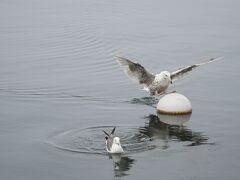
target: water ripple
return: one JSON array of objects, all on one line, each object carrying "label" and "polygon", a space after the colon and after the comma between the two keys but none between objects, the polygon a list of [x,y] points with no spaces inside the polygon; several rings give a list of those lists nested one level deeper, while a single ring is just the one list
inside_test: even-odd
[{"label": "water ripple", "polygon": [[[84,129],[76,129],[63,132],[49,138],[49,143],[55,147],[60,149],[69,151],[73,152],[93,154],[107,154],[105,147],[105,142],[104,135],[102,130],[107,130],[112,128],[112,126],[100,126],[96,127],[92,127]],[[121,138],[121,142],[124,148],[125,154],[141,152],[148,151],[157,147],[151,143],[151,139],[147,136],[143,134],[139,133],[137,128],[129,127],[118,127],[116,134]]]}]

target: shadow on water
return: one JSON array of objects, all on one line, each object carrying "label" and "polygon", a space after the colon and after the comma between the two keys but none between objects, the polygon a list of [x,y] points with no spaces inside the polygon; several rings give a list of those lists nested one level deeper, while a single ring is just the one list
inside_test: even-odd
[{"label": "shadow on water", "polygon": [[135,160],[130,158],[126,156],[124,156],[121,154],[109,154],[109,158],[113,160],[114,174],[115,177],[122,177],[128,175],[126,172],[129,171],[133,164]]},{"label": "shadow on water", "polygon": [[[144,118],[147,120],[144,127],[139,127],[139,132],[145,135],[146,135],[154,140],[160,140],[164,143],[161,146],[162,149],[166,149],[169,148],[169,142],[173,141],[178,142],[184,142],[188,143],[184,145],[189,146],[196,146],[204,144],[208,144],[212,145],[215,143],[208,143],[208,137],[204,135],[200,132],[195,132],[189,129],[182,125],[176,124],[175,125],[170,117],[172,116],[168,117],[170,121],[169,122],[171,123],[167,124],[166,118],[163,123],[159,117],[159,116],[152,114],[149,115]],[[185,119],[190,117],[191,116],[187,117],[187,115],[183,121],[184,118],[180,117],[180,121],[185,122],[189,120],[190,119]],[[173,116],[171,117],[175,118],[178,116]]]}]

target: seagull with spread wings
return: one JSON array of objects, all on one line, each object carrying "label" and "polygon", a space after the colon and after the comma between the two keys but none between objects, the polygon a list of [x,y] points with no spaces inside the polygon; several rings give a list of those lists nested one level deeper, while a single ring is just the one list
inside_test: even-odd
[{"label": "seagull with spread wings", "polygon": [[161,95],[165,93],[166,93],[167,88],[175,81],[194,69],[202,65],[210,63],[220,59],[222,59],[222,57],[216,58],[212,58],[204,62],[197,64],[187,66],[179,69],[171,73],[168,71],[163,71],[158,74],[155,75],[148,71],[140,64],[136,62],[134,62],[126,58],[118,56],[116,56],[117,58],[118,63],[122,66],[130,79],[137,80],[139,83],[144,85],[144,90],[146,90],[151,96],[156,95]]}]

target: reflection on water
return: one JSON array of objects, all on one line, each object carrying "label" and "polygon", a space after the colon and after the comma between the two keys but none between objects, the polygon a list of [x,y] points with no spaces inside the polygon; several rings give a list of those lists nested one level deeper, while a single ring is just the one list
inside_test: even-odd
[{"label": "reflection on water", "polygon": [[[205,144],[213,144],[207,142],[209,138],[204,135],[200,132],[195,132],[189,129],[182,125],[178,125],[168,124],[166,122],[162,122],[160,118],[156,115],[152,114],[149,115],[144,118],[148,120],[147,121],[144,127],[140,127],[139,129],[140,133],[142,133],[146,135],[154,140],[160,140],[164,143],[161,146],[162,149],[167,149],[169,146],[169,141],[186,142],[191,142],[185,145],[188,146],[195,146]],[[174,121],[170,121],[171,123]],[[176,118],[176,116],[173,117]]]},{"label": "reflection on water", "polygon": [[[195,132],[182,125],[189,120],[191,115],[172,116],[162,115],[157,115],[151,114],[145,117],[147,121],[144,127],[118,126],[118,131],[117,133],[121,140],[123,148],[126,154],[142,152],[152,150],[156,148],[165,149],[169,148],[169,143],[183,142],[187,146],[195,146],[203,144],[208,144],[208,138],[200,132]],[[83,128],[85,129],[80,128],[72,129],[55,134],[49,138],[49,143],[55,147],[60,149],[73,152],[93,154],[106,154],[105,147],[102,130],[112,129],[112,126],[94,126],[96,127]]]},{"label": "reflection on water", "polygon": [[159,99],[155,97],[152,97],[148,96],[150,97],[135,98],[131,99],[130,103],[133,104],[141,104],[150,106],[154,106],[153,107],[158,103]]},{"label": "reflection on water", "polygon": [[177,115],[170,115],[157,113],[157,115],[161,122],[166,123],[164,124],[175,125],[181,126],[185,123],[190,120],[191,114]]},{"label": "reflection on water", "polygon": [[116,177],[120,177],[128,175],[126,172],[129,171],[132,166],[132,164],[133,164],[135,160],[130,158],[126,156],[122,156],[122,154],[109,154],[109,158],[113,160],[114,172],[114,176]]}]

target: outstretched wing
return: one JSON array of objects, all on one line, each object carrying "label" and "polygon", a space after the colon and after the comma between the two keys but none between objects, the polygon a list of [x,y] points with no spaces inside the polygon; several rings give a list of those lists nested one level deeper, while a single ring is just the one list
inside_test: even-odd
[{"label": "outstretched wing", "polygon": [[137,80],[140,84],[144,84],[148,86],[152,83],[155,77],[152,73],[148,72],[143,66],[136,62],[132,62],[132,61],[126,58],[118,56],[116,56],[117,58],[118,63],[124,68],[126,72],[130,79]]},{"label": "outstretched wing", "polygon": [[184,67],[185,68],[181,68],[171,73],[170,78],[171,76],[172,81],[174,81],[180,78],[185,75],[189,72],[198,67],[202,65],[210,63],[223,58],[224,57],[220,57],[216,58],[212,58],[202,63],[192,65]]}]

